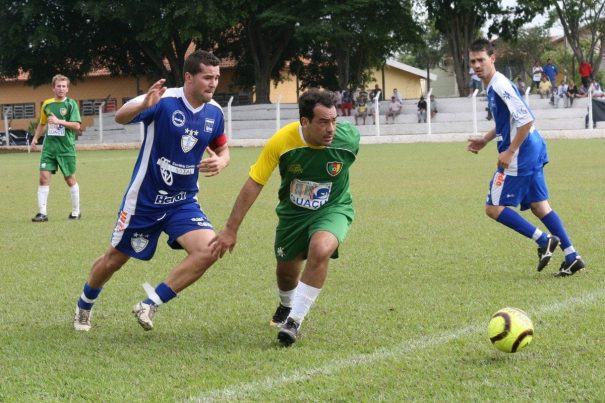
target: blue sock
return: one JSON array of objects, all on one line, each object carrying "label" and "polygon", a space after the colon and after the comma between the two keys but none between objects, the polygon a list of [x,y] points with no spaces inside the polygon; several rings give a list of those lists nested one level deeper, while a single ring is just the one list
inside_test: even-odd
[{"label": "blue sock", "polygon": [[[155,288],[155,292],[161,301],[161,303],[166,303],[178,295],[165,283],[161,283]],[[153,304],[158,305],[152,298],[148,298],[143,301],[146,304]]]},{"label": "blue sock", "polygon": [[551,233],[558,237],[560,240],[560,245],[561,249],[565,252],[565,259],[567,263],[576,259],[577,254],[567,234],[562,221],[556,212],[553,210],[542,218],[541,220]]},{"label": "blue sock", "polygon": [[519,214],[515,211],[509,208],[504,208],[496,221],[512,229],[528,238],[534,239],[542,247],[547,241],[547,235],[526,220]]},{"label": "blue sock", "polygon": [[93,288],[86,282],[84,286],[83,292],[80,297],[77,304],[80,309],[91,310],[98,296],[102,290],[102,288]]}]

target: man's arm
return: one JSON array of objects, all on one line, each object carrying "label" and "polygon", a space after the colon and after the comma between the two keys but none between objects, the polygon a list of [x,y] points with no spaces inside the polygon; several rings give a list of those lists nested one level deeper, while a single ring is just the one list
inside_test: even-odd
[{"label": "man's arm", "polygon": [[48,117],[48,123],[57,125],[61,125],[68,129],[75,130],[73,131],[77,131],[81,128],[81,123],[76,121],[70,121],[62,120],[58,118],[53,114],[51,113]]},{"label": "man's arm", "polygon": [[165,82],[165,79],[160,79],[150,87],[142,101],[143,102],[129,102],[125,104],[116,112],[115,119],[116,123],[123,124],[129,124],[138,114],[156,104],[157,104],[167,88],[163,86]]},{"label": "man's arm", "polygon": [[496,132],[495,127],[487,132],[482,136],[476,137],[472,137],[468,139],[467,150],[471,152],[476,154],[488,143],[496,137]]},{"label": "man's arm", "polygon": [[35,130],[34,135],[31,142],[31,147],[34,149],[36,149],[36,145],[38,140],[41,136],[45,129],[46,125],[41,125],[43,124],[39,123]]},{"label": "man's arm", "polygon": [[224,229],[210,241],[210,245],[212,254],[215,258],[222,257],[227,250],[232,251],[236,244],[237,232],[246,214],[257,198],[264,186],[259,184],[249,177],[241,190],[236,200],[230,215]]},{"label": "man's arm", "polygon": [[531,121],[517,128],[516,134],[514,138],[509,145],[508,149],[499,154],[498,161],[498,165],[504,168],[508,168],[511,162],[514,155],[525,140],[528,136],[530,130],[533,124],[533,121]]}]

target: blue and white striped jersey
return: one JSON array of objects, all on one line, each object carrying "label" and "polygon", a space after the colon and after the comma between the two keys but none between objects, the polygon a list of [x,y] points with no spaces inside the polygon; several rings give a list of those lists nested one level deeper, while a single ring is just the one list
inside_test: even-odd
[{"label": "blue and white striped jersey", "polygon": [[[517,128],[535,120],[533,113],[525,102],[517,87],[500,72],[496,72],[490,81],[487,88],[487,101],[496,125],[496,135],[498,153],[506,151],[517,133]],[[548,163],[548,157],[545,142],[534,126],[532,124],[529,134],[515,154],[508,169],[501,169],[505,174],[513,176],[527,176],[542,168],[544,164]]]},{"label": "blue and white striped jersey", "polygon": [[[145,131],[144,140],[139,153],[129,185],[121,205],[120,210],[130,214],[157,212],[187,201],[196,200],[196,195],[199,190],[197,165],[201,162],[206,147],[216,148],[226,144],[226,136],[224,132],[224,115],[221,107],[213,100],[194,109],[185,98],[182,87],[167,89],[158,103],[135,117],[130,123],[144,122]],[[141,102],[145,95],[142,95],[128,102]],[[153,123],[152,130],[148,130]]]}]

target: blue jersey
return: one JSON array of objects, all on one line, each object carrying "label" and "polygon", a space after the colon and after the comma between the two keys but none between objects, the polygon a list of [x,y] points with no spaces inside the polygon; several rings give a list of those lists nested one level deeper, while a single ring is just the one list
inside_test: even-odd
[{"label": "blue jersey", "polygon": [[[496,126],[496,134],[497,148],[499,153],[508,149],[517,132],[517,128],[534,121],[534,116],[516,86],[501,73],[496,72],[488,84],[487,93],[488,105],[494,118]],[[541,169],[548,161],[546,146],[544,140],[532,124],[527,137],[515,153],[510,165],[507,169],[500,168],[505,174],[515,176],[525,176],[530,175]]]},{"label": "blue jersey", "polygon": [[[194,109],[184,96],[183,88],[168,88],[158,103],[135,117],[131,123],[143,122],[145,129],[144,140],[139,153],[130,182],[120,209],[128,214],[157,212],[181,204],[195,200],[198,190],[198,165],[201,161],[207,146],[218,147],[226,144],[226,137],[224,133],[224,117],[222,109],[214,100]],[[141,102],[144,95],[134,99],[128,102]]]}]

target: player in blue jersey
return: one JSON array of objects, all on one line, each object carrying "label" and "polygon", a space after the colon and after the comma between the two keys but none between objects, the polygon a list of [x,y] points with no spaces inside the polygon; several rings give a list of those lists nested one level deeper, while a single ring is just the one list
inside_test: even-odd
[{"label": "player in blue jersey", "polygon": [[[494,118],[496,127],[482,136],[469,139],[467,150],[476,154],[491,140],[496,140],[498,153],[497,169],[491,180],[486,203],[486,213],[489,217],[531,239],[538,244],[538,260],[537,270],[541,271],[548,263],[559,244],[566,256],[556,276],[569,276],[584,268],[585,264],[574,248],[561,220],[549,203],[549,195],[543,172],[543,166],[549,162],[545,142],[534,126],[534,116],[516,86],[502,74],[496,71],[495,64],[496,57],[493,46],[490,42],[484,39],[479,39],[471,44],[469,55],[470,64],[487,89],[488,106]],[[551,234],[545,233],[526,220],[512,208],[520,205],[522,211],[530,208],[533,214],[540,219]]]},{"label": "player in blue jersey", "polygon": [[[144,122],[145,137],[138,156],[131,179],[120,207],[110,245],[106,252],[94,262],[80,298],[77,303],[74,324],[76,330],[89,331],[92,308],[104,285],[131,257],[147,261],[153,257],[160,234],[164,231],[168,236],[168,245],[174,249],[185,249],[188,256],[171,270],[165,280],[155,288],[144,284],[148,297],[135,305],[132,311],[144,330],[152,330],[156,308],[172,299],[181,291],[199,279],[215,261],[208,245],[215,233],[212,225],[202,210],[197,200],[199,172],[207,176],[215,175],[228,165],[230,157],[224,127],[224,117],[221,107],[212,100],[220,75],[218,58],[206,51],[196,51],[186,58],[184,65],[184,87],[166,89],[163,78],[152,85],[147,92],[123,105],[116,114],[115,121],[122,124]],[[209,156],[203,159],[205,150]]]}]

